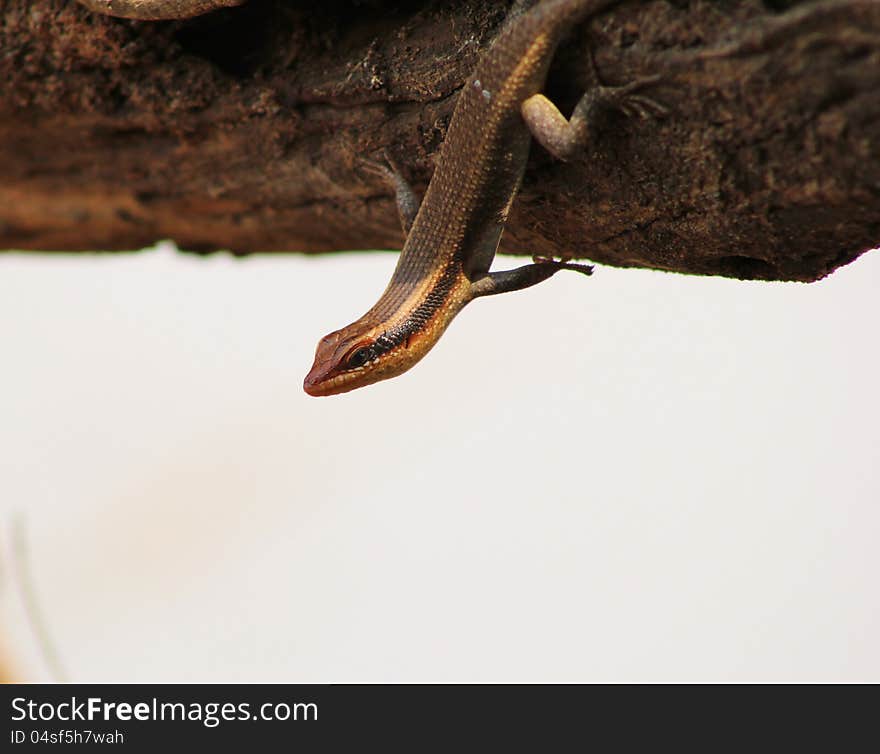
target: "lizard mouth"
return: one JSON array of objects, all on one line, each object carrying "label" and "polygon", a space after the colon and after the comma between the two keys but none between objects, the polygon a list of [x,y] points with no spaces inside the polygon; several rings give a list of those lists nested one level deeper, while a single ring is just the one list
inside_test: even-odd
[{"label": "lizard mouth", "polygon": [[315,363],[304,379],[303,386],[304,391],[309,395],[316,397],[320,397],[332,394],[333,381],[330,374],[330,371],[322,365]]},{"label": "lizard mouth", "polygon": [[324,364],[316,362],[304,379],[303,388],[308,395],[315,397],[321,397],[339,394],[350,391],[360,386],[361,382],[357,379],[360,375],[359,371],[354,373],[346,372],[338,373],[332,365],[328,366]]}]

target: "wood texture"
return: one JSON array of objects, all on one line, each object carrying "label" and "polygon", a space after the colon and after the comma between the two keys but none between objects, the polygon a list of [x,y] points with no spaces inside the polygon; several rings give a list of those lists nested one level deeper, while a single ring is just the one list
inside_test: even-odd
[{"label": "wood texture", "polygon": [[[357,159],[390,150],[419,189],[425,187],[459,90],[503,17],[508,3],[490,0],[449,3],[326,0],[322,3],[257,0],[185,21],[139,22],[98,15],[75,2],[0,0],[0,72],[3,95],[0,99],[0,248],[44,250],[134,250],[168,238],[193,251],[320,251],[400,247],[402,239],[391,190]],[[868,0],[677,2],[626,2],[572,33],[561,47],[547,83],[550,96],[570,108],[592,80],[588,48],[603,81],[616,84],[659,72],[665,81],[654,94],[673,110],[663,121],[639,121],[611,114],[597,129],[595,142],[583,158],[562,164],[535,147],[501,251],[545,255],[564,253],[608,264],[761,279],[816,280],[880,243],[880,1]]]},{"label": "wood texture", "polygon": [[93,11],[117,17],[147,20],[160,20],[188,18],[203,14],[222,7],[229,7],[241,4],[244,0],[76,0],[83,5]]}]

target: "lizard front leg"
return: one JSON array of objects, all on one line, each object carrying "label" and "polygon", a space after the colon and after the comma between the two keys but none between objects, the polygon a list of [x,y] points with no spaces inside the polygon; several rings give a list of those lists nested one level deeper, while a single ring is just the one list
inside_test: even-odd
[{"label": "lizard front leg", "polygon": [[396,202],[400,219],[405,235],[408,235],[420,207],[421,201],[403,174],[398,163],[394,160],[388,152],[383,150],[383,156],[385,163],[364,159],[361,160],[361,164],[372,172],[379,175],[392,185],[395,190]]},{"label": "lizard front leg", "polygon": [[521,113],[534,138],[552,154],[561,160],[567,161],[583,150],[589,141],[591,125],[601,113],[614,108],[629,116],[636,115],[643,118],[664,115],[669,111],[666,106],[638,92],[657,83],[661,77],[650,76],[620,87],[598,86],[586,92],[576,106],[570,119],[566,119],[554,104],[542,94],[535,94],[524,101],[521,106]]},{"label": "lizard front leg", "polygon": [[471,284],[471,292],[473,297],[477,297],[520,290],[533,286],[547,279],[560,270],[566,269],[576,271],[586,275],[591,275],[593,271],[593,266],[567,262],[548,260],[542,260],[510,270],[488,273],[484,276],[477,279]]}]

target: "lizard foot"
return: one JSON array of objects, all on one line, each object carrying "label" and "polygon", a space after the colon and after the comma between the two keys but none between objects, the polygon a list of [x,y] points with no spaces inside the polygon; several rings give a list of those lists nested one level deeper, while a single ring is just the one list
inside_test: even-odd
[{"label": "lizard foot", "polygon": [[357,163],[367,171],[379,176],[395,190],[395,196],[402,227],[405,234],[409,233],[419,208],[421,201],[404,176],[400,166],[387,150],[382,149],[383,162],[363,157],[357,157]]},{"label": "lizard foot", "polygon": [[593,274],[594,266],[580,263],[575,263],[564,260],[556,260],[550,257],[536,255],[532,257],[534,264],[545,265],[551,265],[558,270],[566,269],[579,272],[588,276]]},{"label": "lizard foot", "polygon": [[667,116],[670,111],[668,106],[651,97],[640,93],[644,89],[657,85],[662,79],[658,74],[638,79],[628,84],[621,86],[600,86],[590,92],[592,100],[589,104],[591,109],[616,109],[630,117],[637,116],[643,119]]}]

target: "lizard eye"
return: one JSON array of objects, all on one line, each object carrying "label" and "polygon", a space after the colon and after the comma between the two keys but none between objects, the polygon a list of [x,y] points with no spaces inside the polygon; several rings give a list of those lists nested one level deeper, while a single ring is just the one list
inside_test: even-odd
[{"label": "lizard eye", "polygon": [[354,351],[347,361],[347,368],[355,369],[363,366],[375,357],[374,349],[370,346],[362,347]]}]

